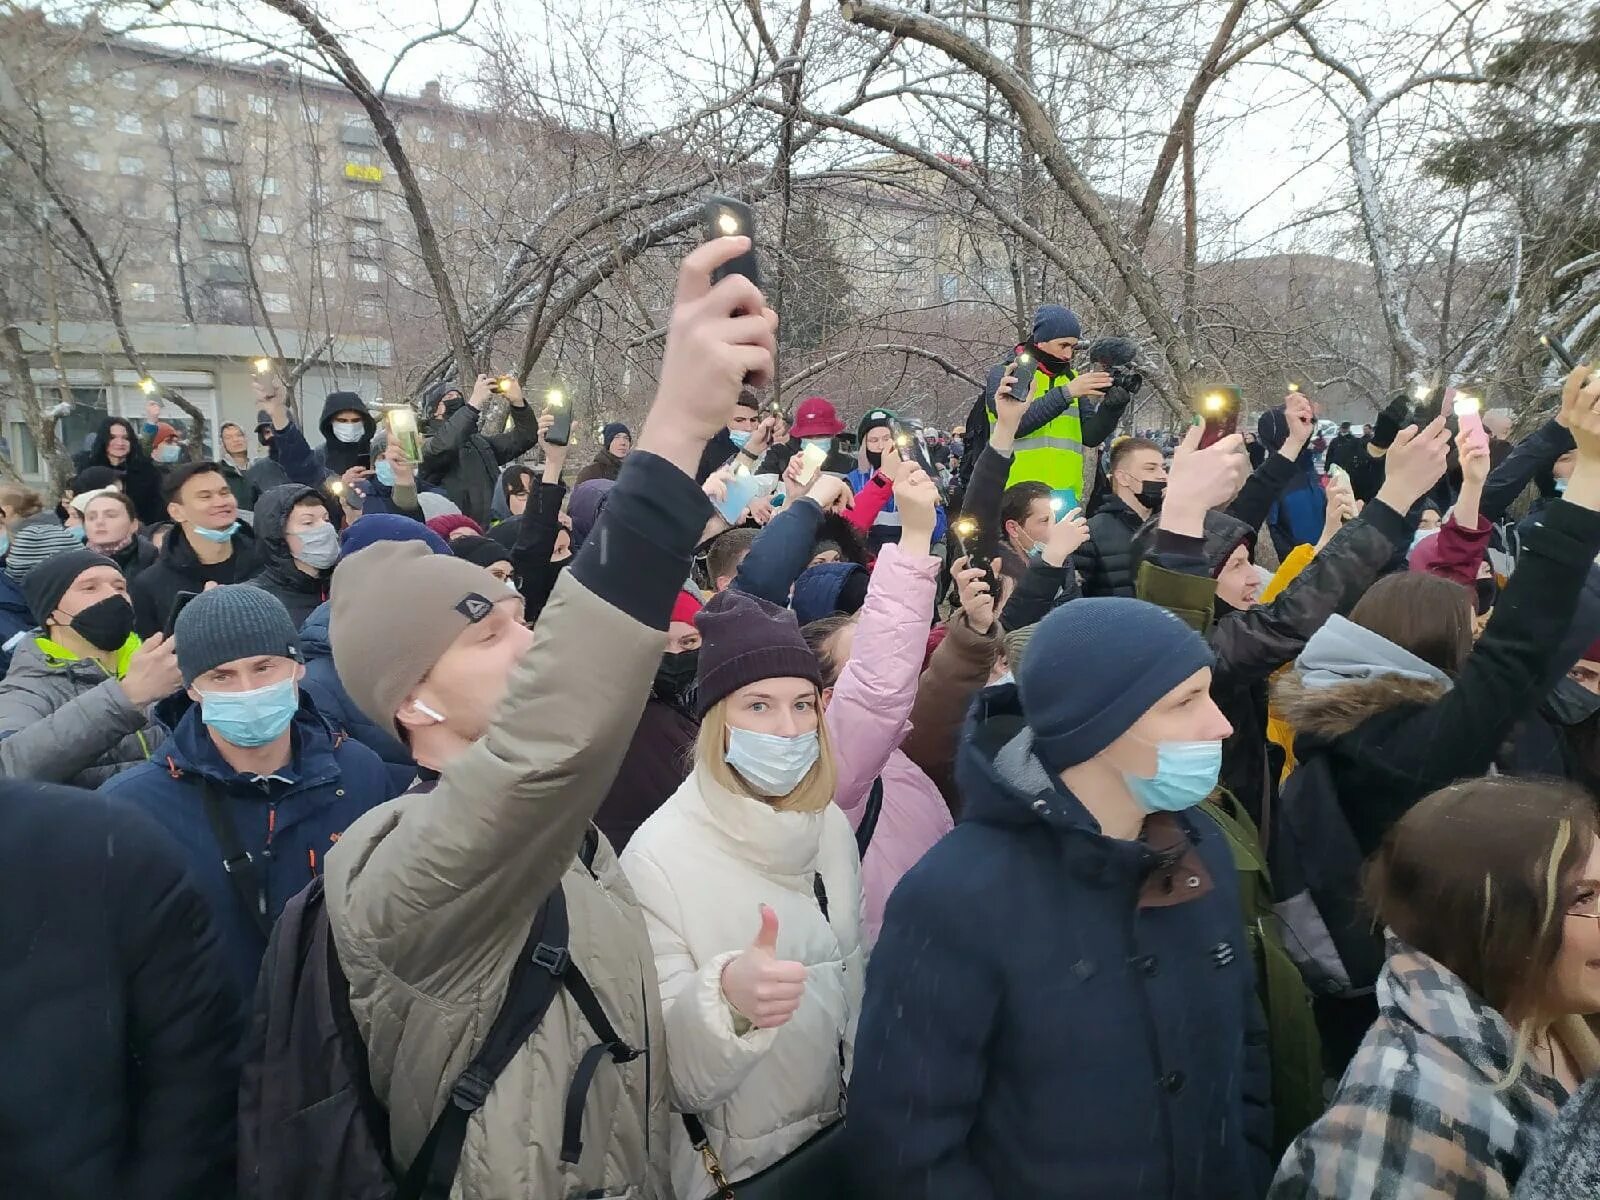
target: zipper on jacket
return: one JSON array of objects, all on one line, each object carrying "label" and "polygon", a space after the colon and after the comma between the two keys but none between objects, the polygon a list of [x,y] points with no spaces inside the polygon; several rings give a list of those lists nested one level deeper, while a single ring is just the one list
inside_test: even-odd
[{"label": "zipper on jacket", "polygon": [[[1166,1195],[1176,1195],[1176,1174],[1172,1141],[1172,1122],[1168,1094],[1160,1083],[1163,1073],[1148,1081],[1159,1095],[1158,1111],[1166,1168]],[[1143,979],[1135,977],[1135,985],[1139,998],[1138,1006],[1157,1067],[1163,1066],[1157,1027]],[[1128,920],[1128,946],[1137,950],[1138,897],[1135,892]]]},{"label": "zipper on jacket", "polygon": [[643,965],[641,961],[640,997],[641,1003],[641,1021],[643,1029],[645,1088],[644,1121],[645,1158],[648,1166],[651,1159],[651,1127],[653,1119],[652,1084],[653,1071],[652,1064],[653,1060],[648,999],[645,987]]}]

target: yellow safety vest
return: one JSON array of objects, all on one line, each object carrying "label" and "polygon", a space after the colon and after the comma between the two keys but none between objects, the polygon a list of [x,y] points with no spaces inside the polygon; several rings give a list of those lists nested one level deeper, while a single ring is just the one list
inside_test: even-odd
[{"label": "yellow safety vest", "polygon": [[[1016,438],[1013,454],[1013,464],[1007,479],[1007,487],[1026,481],[1042,482],[1054,491],[1070,489],[1082,500],[1084,467],[1081,419],[1078,402],[1075,398],[1067,410],[1027,436]],[[1029,395],[1030,401],[1035,400],[1056,385],[1064,386],[1076,376],[1071,370],[1053,379],[1041,370],[1036,370]],[[988,408],[987,413],[991,434],[996,420],[995,412]]]}]

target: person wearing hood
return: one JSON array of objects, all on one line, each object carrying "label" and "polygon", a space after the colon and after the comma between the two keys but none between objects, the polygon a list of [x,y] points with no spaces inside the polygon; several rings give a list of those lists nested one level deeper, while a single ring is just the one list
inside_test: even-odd
[{"label": "person wearing hood", "polygon": [[327,597],[328,584],[341,550],[340,536],[330,517],[328,503],[318,490],[294,484],[272,489],[261,496],[255,515],[254,531],[263,560],[262,570],[246,582],[272,594],[284,605],[297,629]]},{"label": "person wearing hood", "polygon": [[[1387,956],[1376,986],[1378,1012],[1327,1111],[1297,1138],[1284,1157],[1267,1200],[1344,1200],[1355,1195],[1427,1200],[1509,1196],[1564,1102],[1600,1065],[1600,1044],[1586,1022],[1600,1010],[1600,980],[1593,964],[1600,955],[1600,825],[1592,795],[1570,785],[1502,777],[1465,780],[1423,798],[1395,823],[1365,873],[1363,888],[1368,907],[1386,934]],[[1575,1198],[1597,1194],[1569,1179],[1556,1195]]]},{"label": "person wearing hood", "polygon": [[[1370,588],[1346,619],[1334,616],[1307,642],[1294,667],[1273,686],[1274,701],[1296,731],[1294,750],[1300,763],[1289,785],[1308,791],[1294,802],[1339,812],[1357,857],[1340,894],[1352,903],[1359,894],[1359,860],[1373,854],[1390,828],[1421,798],[1453,782],[1489,772],[1515,724],[1535,712],[1566,664],[1558,661],[1600,542],[1600,379],[1581,366],[1569,376],[1563,389],[1562,420],[1576,443],[1576,460],[1568,486],[1527,532],[1519,562],[1475,646],[1473,594],[1459,584],[1424,572],[1390,575]],[[1318,998],[1319,1023],[1332,1068],[1342,1068],[1373,1017],[1372,997],[1348,994]],[[1366,979],[1351,979],[1346,992],[1372,984]],[[1306,772],[1316,758],[1318,775]]]},{"label": "person wearing hood", "polygon": [[355,392],[335,391],[327,395],[319,425],[325,443],[314,451],[315,466],[325,474],[338,477],[350,489],[369,475],[372,464],[371,440],[376,430],[376,422],[362,397]]},{"label": "person wearing hood", "polygon": [[[858,424],[857,437],[859,445],[857,467],[846,476],[852,491],[858,495],[881,474],[892,477],[901,456],[895,446],[894,427],[899,419],[888,409],[878,408],[869,411]],[[868,545],[874,552],[884,544],[899,541],[901,520],[892,493],[879,510],[867,532]],[[947,523],[942,503],[936,506],[934,543],[942,541]]]},{"label": "person wearing hood", "polygon": [[167,519],[161,471],[151,459],[137,435],[131,421],[118,417],[109,417],[102,421],[95,435],[85,467],[109,467],[121,473],[124,492],[134,500],[140,521],[148,527]]},{"label": "person wearing hood", "polygon": [[701,636],[695,702],[700,725],[692,775],[635,833],[620,860],[645,915],[665,1022],[667,1069],[676,1106],[688,1117],[670,1131],[672,1184],[679,1197],[717,1191],[706,1162],[715,1161],[735,1187],[818,1137],[838,1137],[862,992],[864,959],[859,856],[848,819],[834,800],[838,770],[828,727],[822,722],[820,669],[791,612],[732,589],[716,596],[695,618]]},{"label": "person wearing hood", "polygon": [[632,446],[632,435],[628,427],[622,422],[609,422],[602,428],[600,439],[600,447],[594,460],[582,469],[575,482],[575,486],[594,479],[616,480],[622,463]]},{"label": "person wearing hood", "polygon": [[1075,554],[1073,564],[1081,578],[1081,593],[1086,596],[1132,596],[1136,595],[1132,555],[1133,536],[1160,506],[1166,488],[1167,474],[1163,452],[1154,442],[1136,436],[1118,440],[1111,449],[1107,469],[1111,492],[1088,522],[1089,541]]},{"label": "person wearing hood", "polygon": [[137,633],[146,638],[163,629],[180,592],[202,592],[208,584],[241,583],[256,573],[262,563],[252,530],[238,519],[237,501],[215,462],[181,464],[169,473],[164,483],[168,517],[177,525],[167,538],[158,559],[139,574],[132,584]]},{"label": "person wearing hood", "polygon": [[568,507],[568,514],[571,520],[571,546],[574,553],[578,552],[597,523],[608,501],[613,482],[608,480],[592,480],[574,487]]},{"label": "person wearing hood", "polygon": [[214,1200],[235,1195],[236,1106],[242,1021],[212,920],[176,845],[149,817],[88,791],[21,780],[0,781],[0,946],[0,1025],[8,1031],[0,1092],[6,1192],[17,1197]]},{"label": "person wearing hood", "polygon": [[158,559],[158,548],[140,533],[136,507],[131,498],[118,489],[106,488],[76,494],[70,503],[82,516],[87,548],[114,560],[129,583]]},{"label": "person wearing hood", "polygon": [[[1288,555],[1298,544],[1314,544],[1323,526],[1326,503],[1320,474],[1317,469],[1314,449],[1307,438],[1296,460],[1296,476],[1274,504],[1267,519],[1269,531],[1280,559]],[[1310,399],[1303,391],[1295,390],[1287,394],[1282,405],[1264,412],[1258,420],[1257,437],[1270,451],[1276,451],[1295,438],[1297,429],[1296,410],[1303,414],[1302,420],[1313,420],[1314,409]]]},{"label": "person wearing hood", "polygon": [[138,806],[176,839],[217,924],[233,985],[248,1008],[272,924],[289,898],[321,874],[324,859],[347,825],[394,794],[381,762],[369,749],[333,730],[297,687],[304,668],[296,630],[281,602],[261,588],[233,584],[199,594],[179,615],[173,637],[185,692],[174,699],[172,736],[151,761],[115,776],[100,787],[109,800]]},{"label": "person wearing hood", "polygon": [[244,429],[235,422],[225,422],[219,428],[219,438],[222,450],[217,461],[234,494],[241,511],[252,512],[261,489],[253,482],[249,474],[253,464],[248,451],[248,443]]},{"label": "person wearing hood", "polygon": [[60,553],[30,571],[24,588],[40,628],[16,645],[10,669],[0,685],[0,775],[93,788],[122,770],[146,761],[165,739],[165,730],[152,714],[151,708],[182,685],[173,646],[158,634],[145,643],[133,632],[133,610],[126,581],[112,560],[85,548]]},{"label": "person wearing hood", "polygon": [[[1008,360],[990,369],[983,393],[965,421],[966,441],[962,462],[961,490],[965,492],[975,460],[995,422],[997,394],[1004,388],[1007,394],[1018,393],[1030,402],[1019,424],[1007,485],[1030,480],[1043,482],[1054,492],[1072,491],[1082,503],[1089,495],[1085,487],[1084,450],[1101,444],[1113,432],[1131,397],[1125,389],[1113,386],[1112,377],[1098,366],[1079,374],[1070,366],[1083,334],[1078,316],[1061,305],[1049,304],[1037,309],[1028,341],[1017,347]],[[1014,379],[1008,371],[1021,351],[1033,354],[1034,370],[1027,379]],[[1084,403],[1098,398],[1097,407]]]},{"label": "person wearing hood", "polygon": [[1264,1035],[1230,847],[1213,825],[1191,813],[1215,788],[1228,723],[1208,694],[1213,656],[1201,638],[1171,614],[1136,599],[1095,597],[1065,604],[1040,623],[1015,671],[1016,683],[983,690],[969,714],[957,766],[964,806],[961,822],[906,873],[891,896],[868,972],[846,1131],[863,1193],[882,1200],[962,1196],[963,1200],[1231,1200],[1263,1194],[1270,1171],[1271,1120]]},{"label": "person wearing hood", "polygon": [[537,441],[537,417],[526,401],[519,381],[507,377],[503,393],[509,405],[510,429],[488,437],[479,432],[480,417],[491,397],[494,379],[481,374],[465,399],[459,389],[446,383],[435,383],[423,396],[427,431],[419,473],[423,482],[439,487],[461,510],[481,527],[488,524],[493,495],[502,465],[527,453]]}]

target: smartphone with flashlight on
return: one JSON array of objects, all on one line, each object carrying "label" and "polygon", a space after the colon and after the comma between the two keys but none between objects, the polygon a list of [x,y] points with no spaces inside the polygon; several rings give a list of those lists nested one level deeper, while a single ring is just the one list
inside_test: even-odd
[{"label": "smartphone with flashlight on", "polygon": [[801,492],[809,488],[816,479],[828,457],[828,451],[818,446],[805,444],[800,451],[800,466],[796,474],[795,485]]},{"label": "smartphone with flashlight on", "polygon": [[388,410],[385,414],[384,419],[391,439],[397,446],[408,463],[417,464],[421,462],[422,454],[422,445],[415,412],[407,406]]},{"label": "smartphone with flashlight on", "polygon": [[1560,337],[1552,333],[1543,333],[1538,336],[1540,342],[1566,370],[1571,371],[1579,365]]},{"label": "smartphone with flashlight on", "polygon": [[983,573],[982,579],[998,607],[1000,601],[1000,585],[993,569],[992,562],[978,553],[977,541],[979,530],[976,519],[964,514],[957,519],[952,528],[960,555],[968,558],[968,565],[980,569]]},{"label": "smartphone with flashlight on", "polygon": [[509,384],[513,382],[513,377],[508,375],[503,375],[495,378],[490,385],[490,389],[492,393],[503,395],[507,394]]},{"label": "smartphone with flashlight on", "polygon": [[569,399],[560,387],[551,387],[546,391],[544,399],[546,412],[554,413],[554,422],[543,438],[547,445],[558,446],[567,446],[570,441],[573,417],[572,406]]},{"label": "smartphone with flashlight on", "polygon": [[1203,394],[1199,403],[1199,411],[1204,423],[1204,428],[1199,445],[1204,448],[1237,432],[1242,400],[1240,391],[1237,387],[1219,386],[1210,389]]},{"label": "smartphone with flashlight on", "polygon": [[1012,395],[1014,399],[1021,399],[1027,396],[1031,388],[1036,366],[1035,356],[1025,348],[1020,348],[1005,372],[1015,380]]},{"label": "smartphone with flashlight on", "polygon": [[752,244],[748,250],[714,270],[712,274],[713,285],[729,275],[743,275],[758,287],[763,283],[755,243],[755,217],[753,209],[746,203],[726,196],[714,195],[705,200],[702,211],[702,228],[704,239],[708,241],[727,236],[745,236],[750,238]]}]

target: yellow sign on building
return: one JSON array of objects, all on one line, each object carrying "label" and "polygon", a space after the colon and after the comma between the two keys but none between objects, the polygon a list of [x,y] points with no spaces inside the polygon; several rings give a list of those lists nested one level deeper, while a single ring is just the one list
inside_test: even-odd
[{"label": "yellow sign on building", "polygon": [[345,165],[345,174],[347,178],[364,182],[375,183],[381,182],[383,175],[381,168],[347,161]]}]

